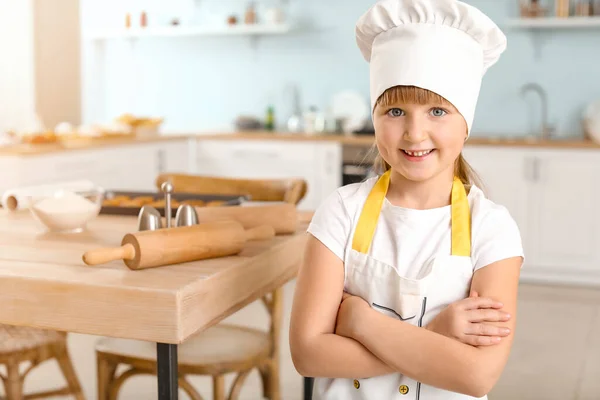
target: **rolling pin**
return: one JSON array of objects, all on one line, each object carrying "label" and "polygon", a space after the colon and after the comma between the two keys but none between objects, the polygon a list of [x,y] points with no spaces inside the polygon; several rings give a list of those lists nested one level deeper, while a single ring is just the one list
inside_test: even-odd
[{"label": "rolling pin", "polygon": [[246,242],[250,240],[262,240],[272,238],[275,234],[274,229],[266,224],[246,231],[241,224],[235,221],[218,221],[189,226],[154,230],[126,234],[123,238],[120,247],[95,249],[87,252],[83,255],[83,262],[88,265],[97,265],[121,259],[131,270],[137,270],[207,259],[234,255],[241,252]]},{"label": "rolling pin", "polygon": [[242,224],[246,230],[263,225],[268,225],[273,227],[276,234],[291,234],[297,231],[299,222],[298,213],[295,205],[290,203],[283,203],[271,205],[243,206],[205,207],[195,207],[200,223],[207,222],[225,220],[234,220]]}]

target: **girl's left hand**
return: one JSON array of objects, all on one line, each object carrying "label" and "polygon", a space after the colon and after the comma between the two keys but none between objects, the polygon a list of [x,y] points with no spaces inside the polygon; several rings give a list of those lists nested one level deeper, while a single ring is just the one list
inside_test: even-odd
[{"label": "girl's left hand", "polygon": [[369,304],[360,297],[351,295],[345,292],[344,292],[338,312],[336,324],[335,334],[349,338],[353,338],[356,329],[363,320],[362,316],[364,312],[370,310]]}]

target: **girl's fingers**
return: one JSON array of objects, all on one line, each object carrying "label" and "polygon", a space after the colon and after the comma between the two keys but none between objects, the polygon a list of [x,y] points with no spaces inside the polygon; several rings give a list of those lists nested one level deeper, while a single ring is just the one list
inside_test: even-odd
[{"label": "girl's fingers", "polygon": [[494,337],[492,336],[505,337],[510,334],[510,329],[505,327],[501,327],[487,324],[479,323],[469,324],[465,334],[470,335],[481,336],[485,336]]},{"label": "girl's fingers", "polygon": [[479,308],[481,309],[470,310],[468,313],[468,320],[473,323],[482,322],[507,322],[510,318],[510,314],[499,310],[493,309],[489,309]]},{"label": "girl's fingers", "polygon": [[499,309],[503,307],[502,303],[489,298],[475,297],[470,297],[464,300],[463,299],[464,310],[473,310],[483,308],[487,309],[488,308],[494,308]]},{"label": "girl's fingers", "polygon": [[462,341],[473,346],[489,346],[497,344],[501,342],[502,338],[498,336],[488,336],[470,335],[466,335]]}]

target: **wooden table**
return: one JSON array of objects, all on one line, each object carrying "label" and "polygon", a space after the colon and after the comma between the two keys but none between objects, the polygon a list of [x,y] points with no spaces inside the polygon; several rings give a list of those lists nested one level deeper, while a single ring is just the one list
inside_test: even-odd
[{"label": "wooden table", "polygon": [[177,346],[194,334],[215,324],[294,278],[302,258],[305,241],[305,230],[310,217],[310,213],[301,215],[302,221],[296,234],[279,236],[267,241],[250,242],[238,256],[201,261],[131,272],[122,262],[113,262],[102,266],[90,267],[83,263],[82,256],[85,251],[93,248],[119,245],[124,233],[137,231],[137,218],[124,216],[100,216],[89,224],[86,232],[78,234],[49,234],[25,211],[9,213],[0,209],[0,323],[96,335],[143,340],[157,343],[157,356],[159,399],[177,399]]}]

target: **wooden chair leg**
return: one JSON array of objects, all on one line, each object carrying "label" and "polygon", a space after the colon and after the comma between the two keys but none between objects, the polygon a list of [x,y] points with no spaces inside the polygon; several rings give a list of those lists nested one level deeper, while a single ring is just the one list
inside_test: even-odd
[{"label": "wooden chair leg", "polygon": [[54,345],[55,357],[60,368],[67,382],[70,393],[73,394],[76,400],[85,400],[80,383],[72,363],[67,347],[66,342]]},{"label": "wooden chair leg", "polygon": [[263,393],[264,397],[270,400],[281,400],[280,389],[279,364],[278,358],[270,359],[270,362],[262,366],[259,371],[262,379],[263,387]]},{"label": "wooden chair leg", "polygon": [[23,382],[20,375],[19,370],[19,364],[16,362],[12,362],[6,365],[7,375],[5,382],[5,388],[7,400],[22,400],[23,396]]},{"label": "wooden chair leg", "polygon": [[230,391],[230,393],[228,397],[228,400],[238,400],[244,383],[249,374],[253,371],[251,369],[239,373],[234,381]]},{"label": "wooden chair leg", "polygon": [[96,352],[97,366],[97,390],[98,400],[109,400],[110,386],[114,379],[114,375],[117,369],[117,365],[111,362],[100,353]]},{"label": "wooden chair leg", "polygon": [[226,400],[224,375],[215,375],[217,376],[213,376],[213,400]]},{"label": "wooden chair leg", "polygon": [[204,400],[202,396],[200,394],[184,377],[180,377],[178,380],[180,388],[189,396],[191,400]]}]

